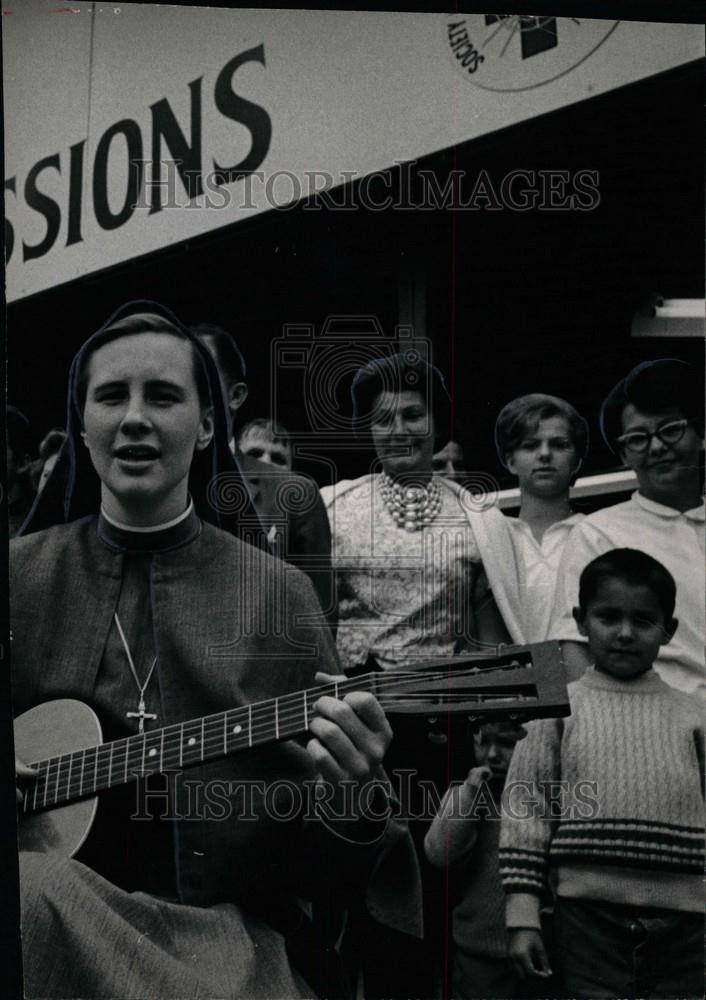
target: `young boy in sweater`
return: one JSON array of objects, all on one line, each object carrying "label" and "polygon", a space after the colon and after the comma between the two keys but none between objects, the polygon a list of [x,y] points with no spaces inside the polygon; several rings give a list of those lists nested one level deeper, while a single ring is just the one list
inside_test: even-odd
[{"label": "young boy in sweater", "polygon": [[539,924],[539,896],[552,866],[557,895],[555,933],[562,993],[581,998],[703,996],[704,734],[702,712],[693,698],[665,684],[652,667],[661,646],[669,642],[678,625],[673,615],[677,590],[672,575],[650,555],[631,549],[614,549],[593,560],[581,573],[575,621],[587,640],[594,667],[569,686],[572,714],[565,720],[548,719],[527,724],[528,737],[518,744],[508,775],[508,788],[516,781],[526,790],[502,816],[500,867],[505,890],[510,957],[519,975],[547,975],[548,963]]}]

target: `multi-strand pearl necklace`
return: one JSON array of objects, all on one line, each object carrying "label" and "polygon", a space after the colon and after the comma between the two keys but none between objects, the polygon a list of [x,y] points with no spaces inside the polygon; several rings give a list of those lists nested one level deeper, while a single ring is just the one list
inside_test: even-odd
[{"label": "multi-strand pearl necklace", "polygon": [[432,476],[425,487],[417,484],[401,485],[382,472],[380,483],[380,491],[385,506],[397,525],[411,532],[420,530],[434,520],[441,508],[441,491],[438,480]]}]

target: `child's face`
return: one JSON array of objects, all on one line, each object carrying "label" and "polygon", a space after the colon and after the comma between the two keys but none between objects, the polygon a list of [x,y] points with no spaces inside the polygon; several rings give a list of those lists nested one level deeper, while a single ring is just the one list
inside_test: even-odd
[{"label": "child's face", "polygon": [[652,666],[661,646],[670,640],[677,626],[675,618],[666,623],[657,597],[649,587],[631,584],[618,578],[602,581],[593,598],[585,609],[575,607],[574,614],[580,633],[588,638],[589,649],[597,670],[622,679],[630,679],[640,676]]},{"label": "child's face", "polygon": [[474,741],[476,761],[477,765],[489,767],[494,777],[506,775],[510,762],[518,734],[496,723],[488,723],[474,734]]},{"label": "child's face", "polygon": [[517,476],[521,491],[541,498],[551,498],[565,494],[580,463],[573,440],[568,420],[562,416],[554,416],[540,420],[535,430],[528,430],[512,453],[507,458],[508,469]]}]

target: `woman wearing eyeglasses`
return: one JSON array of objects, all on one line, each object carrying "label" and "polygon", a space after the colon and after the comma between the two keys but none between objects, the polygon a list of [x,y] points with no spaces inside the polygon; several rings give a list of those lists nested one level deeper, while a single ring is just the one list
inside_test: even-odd
[{"label": "woman wearing eyeglasses", "polygon": [[629,500],[593,513],[574,529],[567,544],[559,570],[554,618],[550,636],[564,641],[564,660],[578,673],[589,661],[572,618],[580,573],[591,559],[612,548],[627,547],[645,551],[664,564],[676,579],[678,629],[671,643],[662,646],[655,667],[667,683],[706,698],[706,667],[704,661],[704,604],[706,599],[704,581],[703,422],[703,386],[692,366],[672,358],[638,364],[611,392],[601,407],[601,432],[607,444],[637,476],[639,489]]}]

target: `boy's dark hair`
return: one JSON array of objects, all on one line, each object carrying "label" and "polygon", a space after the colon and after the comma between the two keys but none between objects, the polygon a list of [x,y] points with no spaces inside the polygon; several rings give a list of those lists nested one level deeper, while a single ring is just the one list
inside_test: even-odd
[{"label": "boy's dark hair", "polygon": [[233,384],[246,381],[246,364],[243,356],[231,334],[221,327],[208,323],[201,323],[190,327],[190,332],[203,342],[209,341],[217,366],[228,383]]},{"label": "boy's dark hair", "polygon": [[505,405],[498,416],[495,427],[495,445],[499,461],[506,468],[507,456],[516,450],[523,438],[529,433],[534,433],[541,420],[559,416],[565,418],[569,424],[571,439],[579,459],[584,459],[588,449],[588,424],[570,403],[561,398],[541,393],[533,393],[516,398]]},{"label": "boy's dark hair", "polygon": [[618,579],[634,586],[641,586],[649,588],[657,599],[663,612],[665,623],[669,623],[673,617],[676,600],[676,585],[673,577],[663,564],[644,552],[628,548],[616,548],[605,553],[591,561],[580,574],[578,606],[584,611],[595,597],[602,582],[606,580]]},{"label": "boy's dark hair", "polygon": [[600,415],[600,429],[605,442],[612,451],[617,451],[616,439],[622,434],[622,414],[627,404],[632,404],[641,412],[652,415],[671,408],[678,408],[688,420],[692,421],[699,432],[703,435],[704,427],[703,407],[704,399],[703,385],[692,365],[677,359],[659,359],[641,363],[631,370],[611,391],[602,404]]},{"label": "boy's dark hair", "polygon": [[522,723],[509,717],[498,717],[479,723],[476,730],[477,734],[482,734],[486,729],[491,728],[495,729],[505,737],[511,738],[519,742],[522,739],[527,735],[527,731]]}]

